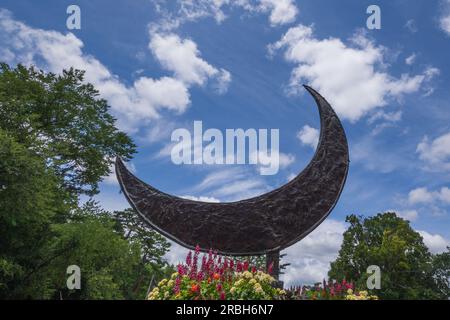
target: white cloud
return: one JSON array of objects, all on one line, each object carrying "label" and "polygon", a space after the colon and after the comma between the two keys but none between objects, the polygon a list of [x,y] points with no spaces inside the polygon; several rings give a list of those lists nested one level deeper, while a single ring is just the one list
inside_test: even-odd
[{"label": "white cloud", "polygon": [[425,231],[421,231],[419,230],[418,232],[423,238],[425,244],[429,249],[432,253],[436,254],[437,253],[441,253],[445,251],[447,246],[450,246],[450,241],[438,234],[431,234]]},{"label": "white cloud", "polygon": [[435,191],[431,191],[424,187],[420,187],[410,191],[408,195],[408,202],[411,204],[430,204],[439,201],[445,204],[450,204],[450,189],[447,187],[443,187],[439,190]]},{"label": "white cloud", "polygon": [[263,14],[268,14],[270,25],[273,27],[294,22],[299,11],[294,0],[179,0],[174,7],[170,8],[161,1],[157,1],[157,8],[162,17],[160,21],[152,25],[152,30],[163,30],[167,31],[176,29],[181,25],[187,22],[194,22],[200,19],[211,17],[215,19],[217,23],[221,23],[228,17],[224,10],[238,8],[243,9],[245,12]]},{"label": "white cloud", "polygon": [[219,203],[220,201],[219,199],[212,197],[199,196],[183,195],[185,196],[181,196],[181,198],[187,199],[189,200],[205,202],[214,203]]},{"label": "white cloud", "polygon": [[279,153],[279,162],[280,168],[285,168],[289,166],[293,163],[295,162],[295,156],[291,154]]},{"label": "white cloud", "polygon": [[450,14],[449,16],[443,17],[441,18],[441,22],[440,20],[442,30],[446,32],[449,36],[450,34]]},{"label": "white cloud", "polygon": [[336,259],[343,240],[343,234],[346,229],[345,223],[331,219],[327,219],[314,231],[298,243],[284,250],[283,253],[287,253],[287,257],[282,260],[282,263],[292,263],[287,268],[284,275],[280,278],[284,281],[286,287],[293,285],[313,284],[327,278],[327,273],[330,267],[330,263]]},{"label": "white cloud", "polygon": [[174,73],[175,77],[179,80],[183,81],[186,85],[204,85],[209,78],[213,78],[217,83],[217,88],[220,93],[225,93],[231,80],[231,76],[229,72],[223,69],[219,70],[208,63],[200,57],[200,53],[195,42],[190,39],[181,39],[177,34],[162,34],[151,32],[151,38],[149,46],[154,55],[164,68]]},{"label": "white cloud", "polygon": [[411,19],[406,22],[405,27],[412,33],[414,33],[418,32],[418,28],[416,24],[415,20]]},{"label": "white cloud", "polygon": [[388,122],[392,122],[392,123],[400,121],[402,118],[402,113],[401,111],[393,112],[384,112],[383,110],[379,110],[369,117],[371,118],[368,119],[368,123],[371,124],[378,120],[382,120]]},{"label": "white cloud", "polygon": [[419,216],[419,214],[417,210],[387,210],[390,212],[395,212],[402,218],[411,222],[416,221]]},{"label": "white cloud", "polygon": [[[287,154],[282,152],[275,153],[275,151],[271,150],[268,152],[256,151],[251,154],[249,160],[256,164],[258,168],[259,173],[262,175],[266,175],[267,171],[269,167],[273,168],[272,172],[277,173],[279,169],[284,169],[288,167],[295,162],[295,156],[291,154]],[[278,159],[276,158],[278,154]],[[276,163],[278,160],[278,164]]]},{"label": "white cloud", "polygon": [[209,174],[198,184],[192,188],[192,191],[205,193],[207,191],[209,196],[210,196],[228,201],[236,201],[256,196],[268,191],[269,188],[265,181],[261,176],[254,174],[252,170],[247,170],[242,167],[231,167],[226,169],[217,170]]},{"label": "white cloud", "polygon": [[416,54],[412,54],[405,59],[405,63],[408,65],[410,65],[414,64],[415,60],[416,60],[417,56]]},{"label": "white cloud", "polygon": [[404,74],[397,78],[387,73],[384,58],[386,49],[376,45],[361,33],[354,36],[348,44],[337,38],[319,39],[315,38],[311,27],[301,25],[289,29],[287,33],[276,43],[269,45],[269,53],[274,54],[277,50],[285,49],[285,59],[289,62],[297,64],[291,74],[289,89],[290,93],[300,93],[301,84],[305,82],[320,91],[330,102],[340,116],[355,122],[375,108],[386,106],[389,98],[399,99],[405,94],[416,92],[439,71],[434,68],[429,68],[421,74],[413,76]]},{"label": "white cloud", "polygon": [[444,12],[440,19],[440,26],[443,31],[449,35],[450,35],[450,0],[446,0],[444,3],[444,7],[442,11]]},{"label": "white cloud", "polygon": [[165,77],[158,79],[143,77],[138,78],[131,86],[125,84],[104,65],[93,56],[83,52],[83,42],[71,33],[64,34],[59,32],[32,28],[21,22],[14,20],[9,12],[5,10],[0,10],[0,21],[2,52],[8,52],[7,56],[3,56],[7,63],[12,64],[21,63],[27,65],[33,64],[50,72],[59,73],[63,70],[71,67],[86,70],[85,80],[94,84],[99,91],[102,98],[105,98],[112,107],[112,111],[119,121],[119,126],[123,129],[133,132],[150,120],[158,118],[160,109],[168,109],[179,113],[184,111],[190,103],[190,98],[187,86],[180,80],[173,78]]},{"label": "white cloud", "polygon": [[428,203],[433,201],[434,199],[434,195],[425,188],[416,188],[418,189],[411,190],[408,195],[408,202],[411,204],[424,203]]},{"label": "white cloud", "polygon": [[450,170],[450,132],[438,137],[431,142],[426,135],[423,139],[418,145],[416,150],[419,154],[420,159],[424,161],[427,165],[426,169],[433,170],[431,171],[441,170],[446,171]]},{"label": "white cloud", "polygon": [[298,10],[293,0],[260,0],[259,9],[263,12],[270,12],[270,16],[269,19],[272,26],[282,25],[294,22],[296,17],[298,13]]},{"label": "white cloud", "polygon": [[401,111],[391,112],[386,112],[383,110],[379,110],[370,116],[367,122],[370,124],[375,124],[373,123],[377,122],[371,133],[372,136],[375,136],[379,134],[384,130],[387,128],[392,127],[398,122],[401,121],[402,117],[402,113]]},{"label": "white cloud", "polygon": [[185,263],[185,260],[187,255],[190,250],[185,248],[178,244],[170,240],[167,241],[169,241],[171,245],[170,250],[166,253],[164,257],[168,263],[169,263],[176,266],[181,263]]},{"label": "white cloud", "polygon": [[306,125],[298,132],[297,137],[302,143],[302,144],[307,145],[314,149],[316,149],[316,148],[318,144],[320,134],[318,129],[308,126],[310,125]]},{"label": "white cloud", "polygon": [[200,53],[195,43],[188,39],[183,40],[175,35],[155,35],[151,38],[150,47],[163,66],[174,73],[174,77],[162,77],[158,79],[154,79],[147,77],[139,77],[130,86],[124,83],[96,58],[83,51],[83,42],[71,33],[64,34],[59,32],[32,28],[21,22],[14,20],[10,12],[5,10],[0,10],[0,27],[2,31],[0,37],[2,58],[9,64],[21,63],[27,65],[35,65],[50,72],[59,73],[64,69],[72,67],[86,71],[85,80],[95,85],[102,97],[106,99],[111,106],[113,114],[118,118],[118,123],[121,128],[130,132],[136,132],[149,121],[160,118],[160,110],[164,109],[172,111],[178,114],[184,112],[190,104],[189,88],[193,85],[204,85],[210,78],[215,81],[214,87],[218,93],[225,93],[232,77],[227,70],[218,70],[199,57]]}]

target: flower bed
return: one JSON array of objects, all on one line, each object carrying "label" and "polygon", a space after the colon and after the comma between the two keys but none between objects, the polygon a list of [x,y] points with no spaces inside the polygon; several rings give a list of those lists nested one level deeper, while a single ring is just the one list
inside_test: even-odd
[{"label": "flower bed", "polygon": [[283,290],[273,287],[275,280],[270,274],[264,272],[246,262],[237,261],[219,256],[211,251],[207,254],[203,254],[200,261],[199,247],[197,247],[193,255],[189,253],[186,259],[186,263],[177,266],[177,272],[172,274],[171,278],[162,280],[151,292],[148,298],[151,300],[176,300],[180,299],[185,300],[237,300],[241,299],[248,300],[277,299],[282,299],[286,293]]},{"label": "flower bed", "polygon": [[367,291],[359,291],[355,290],[353,283],[332,281],[320,283],[313,286],[294,287],[286,291],[274,287],[276,281],[270,274],[271,268],[265,272],[251,265],[246,261],[242,262],[217,255],[210,250],[208,254],[203,254],[200,258],[200,250],[197,246],[195,253],[189,252],[185,264],[179,264],[175,273],[168,279],[163,279],[151,292],[148,297],[149,300],[277,300],[378,300],[377,296],[369,295]]},{"label": "flower bed", "polygon": [[367,291],[358,291],[354,289],[354,284],[345,280],[339,282],[330,280],[329,282],[324,281],[313,286],[293,287],[287,290],[286,298],[292,300],[378,300],[378,297],[374,295],[369,295]]}]

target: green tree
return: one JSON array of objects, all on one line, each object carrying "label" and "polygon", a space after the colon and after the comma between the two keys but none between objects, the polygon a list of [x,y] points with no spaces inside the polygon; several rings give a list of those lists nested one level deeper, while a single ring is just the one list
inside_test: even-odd
[{"label": "green tree", "polygon": [[[115,120],[108,112],[109,108],[106,102],[98,97],[98,93],[92,85],[84,82],[84,72],[72,69],[58,75],[20,66],[13,68],[1,63],[0,69],[0,298],[22,298],[135,299],[144,299],[149,280],[171,271],[162,258],[169,246],[166,240],[155,233],[138,230],[132,236],[127,233],[130,227],[128,222],[120,221],[91,202],[79,208],[79,195],[92,195],[98,192],[98,184],[107,173],[116,154],[128,160],[136,150],[130,138],[115,127]],[[72,264],[80,265],[82,274],[82,291],[69,292],[66,287],[66,267]]]},{"label": "green tree", "polygon": [[344,240],[336,260],[332,262],[329,277],[333,279],[352,281],[356,283],[358,289],[367,290],[366,280],[370,275],[366,273],[368,265],[378,265],[381,270],[381,289],[373,292],[383,299],[431,299],[446,298],[438,291],[438,284],[432,273],[432,255],[424,244],[421,236],[409,226],[409,222],[399,217],[392,212],[378,214],[372,217],[366,218],[353,215],[348,216],[346,220],[350,225],[348,229],[344,234]]},{"label": "green tree", "polygon": [[0,263],[0,297],[13,296],[16,289],[25,286],[31,274],[43,263],[42,259],[45,255],[44,245],[49,237],[51,223],[60,215],[66,214],[70,206],[70,199],[64,191],[59,189],[58,180],[51,170],[47,168],[43,159],[19,143],[0,128]]},{"label": "green tree", "polygon": [[102,177],[110,173],[110,167],[116,155],[128,160],[135,151],[135,146],[129,137],[115,127],[115,119],[108,113],[109,107],[105,100],[99,98],[98,92],[93,85],[84,82],[84,72],[76,69],[64,70],[60,76],[20,65],[13,69],[5,64],[0,64],[0,127],[14,137],[17,142],[32,150],[47,161],[47,165],[53,169],[66,189],[77,194],[84,193],[90,195],[98,193],[98,184]]},{"label": "green tree", "polygon": [[133,209],[127,209],[122,211],[115,211],[112,215],[116,222],[116,228],[124,237],[128,241],[139,246],[140,250],[140,262],[137,266],[135,272],[135,282],[129,295],[141,297],[146,295],[149,283],[158,281],[176,271],[163,260],[163,255],[170,249],[170,243],[161,235],[149,227],[143,221],[136,213]]},{"label": "green tree", "polygon": [[450,247],[447,247],[447,251],[440,254],[438,254],[433,257],[432,268],[432,273],[435,280],[437,284],[438,289],[443,298],[450,297]]}]

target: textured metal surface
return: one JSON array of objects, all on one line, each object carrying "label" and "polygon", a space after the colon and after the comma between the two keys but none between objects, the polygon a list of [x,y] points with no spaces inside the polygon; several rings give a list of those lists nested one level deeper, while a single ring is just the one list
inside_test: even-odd
[{"label": "textured metal surface", "polygon": [[329,214],[335,205],[344,186],[349,166],[348,146],[344,130],[336,114],[326,100],[312,88],[305,86],[317,103],[320,114],[321,126],[320,139],[315,155],[307,167],[295,178],[281,187],[263,195],[242,201],[223,203],[209,203],[187,200],[164,193],[141,181],[128,171],[121,159],[116,159],[116,173],[125,196],[141,217],[151,226],[169,238],[186,247],[193,248],[198,244],[204,251],[213,248],[224,254],[235,255],[248,255],[261,254],[285,248],[302,239],[318,226]]}]

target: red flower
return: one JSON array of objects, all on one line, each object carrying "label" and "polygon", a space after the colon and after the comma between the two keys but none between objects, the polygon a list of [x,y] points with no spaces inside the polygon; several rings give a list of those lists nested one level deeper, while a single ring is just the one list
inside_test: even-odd
[{"label": "red flower", "polygon": [[220,297],[221,300],[225,300],[226,298],[226,296],[224,292],[221,292]]},{"label": "red flower", "polygon": [[213,276],[214,280],[219,280],[220,278],[220,274],[216,273],[215,272]]},{"label": "red flower", "polygon": [[192,284],[191,288],[191,292],[194,293],[195,293],[199,292],[200,288],[201,287],[197,284]]},{"label": "red flower", "polygon": [[190,250],[186,258],[186,264],[189,266],[191,266],[192,260],[192,254]]},{"label": "red flower", "polygon": [[272,274],[274,263],[273,262],[271,263],[270,264],[268,268],[268,274]]}]

